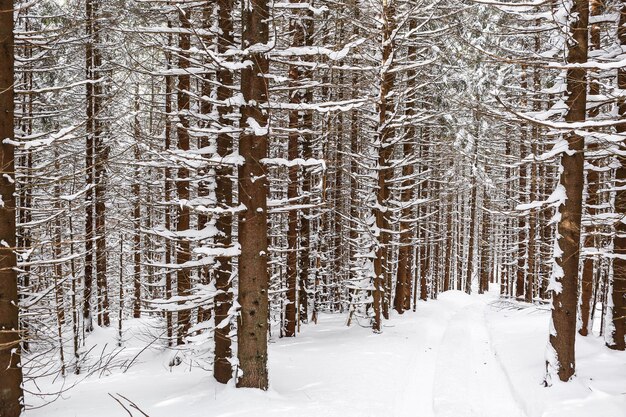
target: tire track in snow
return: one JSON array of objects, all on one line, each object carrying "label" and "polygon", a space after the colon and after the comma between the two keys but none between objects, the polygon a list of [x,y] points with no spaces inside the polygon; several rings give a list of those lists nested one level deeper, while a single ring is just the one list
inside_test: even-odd
[{"label": "tire track in snow", "polygon": [[485,306],[481,301],[463,308],[450,320],[438,351],[433,392],[433,408],[437,417],[525,417],[525,413],[519,407],[510,390],[508,382],[491,348],[489,335],[484,319],[483,310]]}]

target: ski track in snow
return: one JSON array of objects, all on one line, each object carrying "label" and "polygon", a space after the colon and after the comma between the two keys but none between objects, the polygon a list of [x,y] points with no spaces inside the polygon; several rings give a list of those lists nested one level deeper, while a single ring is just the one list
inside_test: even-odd
[{"label": "ski track in snow", "polygon": [[[120,393],[133,401],[151,417],[534,417],[626,417],[626,397],[622,394],[626,359],[624,352],[607,351],[601,338],[578,338],[578,376],[574,381],[547,389],[540,385],[544,370],[543,353],[547,339],[548,312],[529,306],[519,309],[494,309],[490,303],[498,299],[498,290],[482,296],[452,291],[440,295],[438,299],[418,303],[417,311],[393,316],[383,325],[383,334],[372,334],[366,322],[347,327],[343,315],[320,314],[319,323],[304,326],[297,338],[273,338],[269,346],[270,389],[266,392],[252,389],[236,389],[233,381],[225,386],[214,382],[210,372],[186,363],[171,368],[167,365],[175,352],[159,349],[146,350],[127,373],[115,370],[86,378],[49,405],[27,411],[24,417],[112,417],[128,415],[107,393]],[[131,358],[144,348],[146,321],[129,321],[123,356]],[[84,377],[68,374],[66,382],[50,377],[27,385],[30,391],[58,392],[62,383],[69,386]],[[100,349],[116,344],[116,329],[97,328],[88,341]],[[28,393],[25,401],[32,406],[42,405],[47,399]]]},{"label": "ski track in snow", "polygon": [[434,383],[433,408],[437,417],[526,417],[514,398],[503,370],[500,366],[491,347],[488,331],[485,322],[484,312],[485,304],[479,301],[462,308],[450,320],[439,348]]}]

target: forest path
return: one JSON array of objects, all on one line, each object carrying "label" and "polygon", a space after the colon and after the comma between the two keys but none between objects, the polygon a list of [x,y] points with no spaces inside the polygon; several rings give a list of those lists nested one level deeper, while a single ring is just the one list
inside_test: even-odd
[{"label": "forest path", "polygon": [[436,417],[524,417],[525,413],[521,409],[512,394],[508,380],[493,351],[485,321],[486,300],[482,299],[460,309],[449,321],[438,350],[433,390],[433,407]]}]

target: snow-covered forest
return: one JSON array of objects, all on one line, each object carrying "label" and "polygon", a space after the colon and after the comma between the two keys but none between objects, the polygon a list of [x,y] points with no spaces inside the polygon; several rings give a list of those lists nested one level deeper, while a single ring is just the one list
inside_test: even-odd
[{"label": "snow-covered forest", "polygon": [[345,417],[626,417],[626,0],[0,0],[0,417],[340,416]]}]

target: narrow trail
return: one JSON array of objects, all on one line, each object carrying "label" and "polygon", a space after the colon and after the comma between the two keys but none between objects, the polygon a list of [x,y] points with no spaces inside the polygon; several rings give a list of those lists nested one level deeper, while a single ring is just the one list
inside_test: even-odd
[{"label": "narrow trail", "polygon": [[485,303],[479,301],[462,308],[451,318],[438,350],[433,390],[433,407],[436,417],[526,417],[524,413],[515,400],[503,370],[499,365],[491,346],[484,316]]}]

